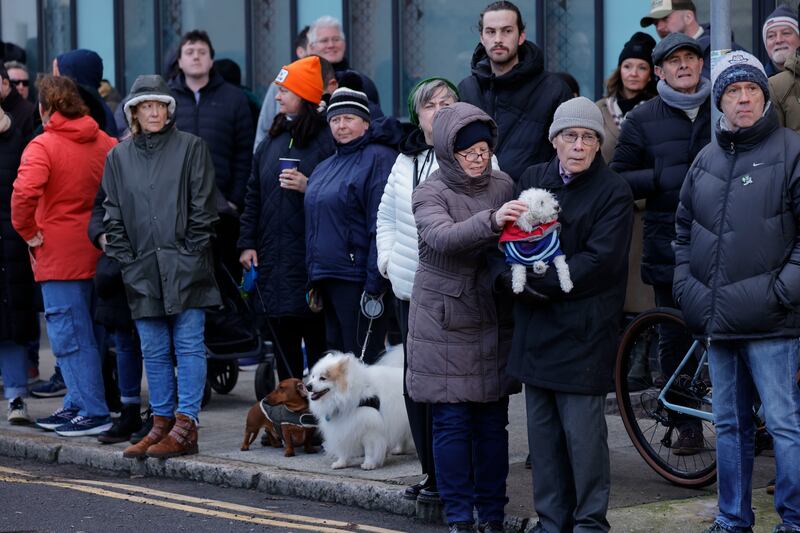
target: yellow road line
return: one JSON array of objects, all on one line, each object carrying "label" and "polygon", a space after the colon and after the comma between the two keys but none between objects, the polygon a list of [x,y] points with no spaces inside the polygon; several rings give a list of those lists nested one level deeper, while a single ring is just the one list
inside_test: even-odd
[{"label": "yellow road line", "polygon": [[[132,502],[152,505],[212,516],[259,524],[325,532],[336,532],[358,530],[374,533],[403,533],[399,531],[371,526],[291,514],[286,514],[234,503],[173,493],[121,483],[76,479],[52,478],[48,481],[43,479],[19,479],[7,476],[0,476],[0,481],[49,485]],[[107,487],[169,499],[181,502],[204,505],[239,513],[231,513],[210,510],[192,506],[161,501],[108,491],[101,488],[97,489],[91,487]],[[33,474],[20,470],[0,466],[0,472],[31,478],[36,478]],[[268,517],[273,520],[258,518],[253,515]],[[291,520],[302,524],[289,523],[283,520]],[[313,528],[301,523],[314,524]],[[252,516],[246,516],[240,513],[245,513]]]}]

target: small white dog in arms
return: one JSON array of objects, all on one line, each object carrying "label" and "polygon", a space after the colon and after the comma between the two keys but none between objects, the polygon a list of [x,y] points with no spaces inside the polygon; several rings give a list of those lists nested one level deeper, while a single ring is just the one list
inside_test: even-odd
[{"label": "small white dog in arms", "polygon": [[536,274],[545,274],[550,263],[555,266],[562,292],[568,293],[572,290],[573,285],[566,259],[560,247],[558,215],[560,211],[560,207],[555,197],[547,189],[531,188],[521,192],[519,199],[528,205],[528,210],[517,219],[514,224],[506,224],[500,239],[500,248],[506,253],[506,261],[511,264],[512,276],[512,289],[514,293],[522,293],[527,279],[526,268],[531,267]]},{"label": "small white dog in arms", "polygon": [[323,438],[325,452],[334,458],[333,470],[360,464],[361,469],[371,470],[382,466],[388,454],[402,454],[413,450],[413,443],[403,396],[403,383],[402,350],[399,350],[399,362],[396,351],[392,350],[380,361],[373,365],[365,365],[353,355],[334,352],[327,355],[314,365],[306,382],[310,409],[317,419]]}]

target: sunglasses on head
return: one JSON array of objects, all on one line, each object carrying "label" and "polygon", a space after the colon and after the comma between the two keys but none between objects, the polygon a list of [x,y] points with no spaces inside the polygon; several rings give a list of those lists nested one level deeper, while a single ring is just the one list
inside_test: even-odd
[{"label": "sunglasses on head", "polygon": [[27,87],[29,86],[30,82],[29,80],[19,80],[11,79],[9,80],[12,85],[17,85],[21,84],[22,86]]}]

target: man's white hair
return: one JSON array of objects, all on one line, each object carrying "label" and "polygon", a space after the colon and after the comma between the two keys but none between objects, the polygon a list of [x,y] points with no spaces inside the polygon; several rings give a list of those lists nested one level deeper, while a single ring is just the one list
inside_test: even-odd
[{"label": "man's white hair", "polygon": [[339,32],[344,41],[345,36],[341,22],[337,18],[328,15],[324,15],[315,20],[311,25],[308,34],[308,42],[311,44],[316,42],[317,32],[318,28],[327,27],[335,27]]}]

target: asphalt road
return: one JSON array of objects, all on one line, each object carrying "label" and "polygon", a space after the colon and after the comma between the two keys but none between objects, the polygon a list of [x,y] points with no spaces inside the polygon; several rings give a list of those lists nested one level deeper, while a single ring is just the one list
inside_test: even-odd
[{"label": "asphalt road", "polygon": [[68,465],[50,465],[0,457],[0,532],[138,533],[146,531],[239,532],[268,531],[292,531],[390,533],[411,531],[418,533],[442,531],[443,527],[435,527],[407,518],[386,513],[270,495],[248,490],[219,487],[196,482],[124,476],[111,473],[107,474]]}]

